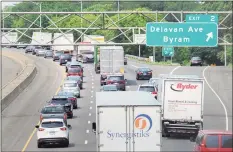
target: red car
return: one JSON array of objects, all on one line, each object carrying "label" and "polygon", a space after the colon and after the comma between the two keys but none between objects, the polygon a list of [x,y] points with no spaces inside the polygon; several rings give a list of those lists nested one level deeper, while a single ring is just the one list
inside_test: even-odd
[{"label": "red car", "polygon": [[[206,130],[200,130],[196,138],[195,142],[194,151],[197,152],[232,152],[232,132],[230,131],[224,131]],[[191,141],[194,141],[194,139],[191,139]]]},{"label": "red car", "polygon": [[83,77],[83,73],[81,68],[79,67],[75,68],[69,68],[67,72],[67,76],[71,76],[73,75],[76,76],[74,75],[79,76]]}]

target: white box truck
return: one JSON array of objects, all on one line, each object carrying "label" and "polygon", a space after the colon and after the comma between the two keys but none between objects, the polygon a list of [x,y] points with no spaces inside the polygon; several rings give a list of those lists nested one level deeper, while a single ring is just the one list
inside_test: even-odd
[{"label": "white box truck", "polygon": [[93,131],[96,135],[97,150],[98,152],[107,151],[126,151],[130,152],[139,151],[161,151],[161,144],[162,140],[161,133],[161,104],[148,93],[147,92],[129,91],[125,92],[121,91],[115,92],[96,92],[96,122],[92,122],[92,127]]},{"label": "white box truck", "polygon": [[[67,45],[69,44],[73,44],[74,42],[74,38],[73,33],[67,33],[63,35],[62,33],[54,33],[54,37],[55,41],[54,39],[53,43],[54,44],[53,49],[55,51],[68,51],[73,52],[74,48],[74,46],[72,45]],[[59,45],[55,45],[58,44],[59,44]],[[60,44],[65,44],[63,45]]]},{"label": "white box truck", "polygon": [[189,135],[192,137],[197,135],[198,131],[203,129],[203,118],[204,96],[204,80],[194,75],[160,75],[160,80],[158,87],[158,99],[162,104],[162,134],[166,137],[172,134],[183,134]]}]

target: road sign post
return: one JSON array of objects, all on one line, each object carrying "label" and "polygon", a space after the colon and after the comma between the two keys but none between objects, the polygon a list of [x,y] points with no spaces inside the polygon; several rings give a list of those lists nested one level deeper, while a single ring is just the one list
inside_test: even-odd
[{"label": "road sign post", "polygon": [[217,47],[218,43],[218,25],[215,23],[184,23],[171,23],[167,22],[161,23],[163,22],[154,23],[156,22],[150,22],[152,23],[147,23],[146,28],[146,45],[149,46],[162,46],[187,47]]},{"label": "road sign post", "polygon": [[185,18],[186,22],[206,22],[210,23],[208,22],[213,22],[217,24],[218,24],[218,15],[216,14],[187,14]]}]

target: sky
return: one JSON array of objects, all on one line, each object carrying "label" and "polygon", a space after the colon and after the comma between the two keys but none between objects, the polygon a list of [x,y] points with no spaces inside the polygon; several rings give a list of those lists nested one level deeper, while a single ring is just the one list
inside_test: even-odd
[{"label": "sky", "polygon": [[[11,6],[20,2],[4,2],[6,1],[0,3],[2,3],[2,8],[5,8],[7,6]],[[0,0],[1,1],[3,0]]]}]

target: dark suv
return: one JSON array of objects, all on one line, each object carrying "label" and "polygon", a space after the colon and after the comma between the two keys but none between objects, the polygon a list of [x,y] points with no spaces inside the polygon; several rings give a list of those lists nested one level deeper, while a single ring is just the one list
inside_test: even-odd
[{"label": "dark suv", "polygon": [[202,64],[202,59],[199,57],[192,57],[191,60],[191,66],[193,66],[197,65],[202,66],[203,62]]},{"label": "dark suv", "polygon": [[60,61],[59,59],[60,65],[65,64],[69,61],[73,60],[72,59],[72,56],[69,54],[62,54],[60,57]]},{"label": "dark suv", "polygon": [[66,96],[54,96],[50,102],[49,100],[49,105],[60,105],[64,106],[68,117],[71,118],[73,118],[73,106],[71,100]]},{"label": "dark suv", "polygon": [[126,89],[126,79],[124,79],[124,75],[122,74],[115,74],[113,75],[107,75],[106,82],[107,86],[109,84],[115,84],[117,86],[118,90],[120,90],[125,91]]}]

